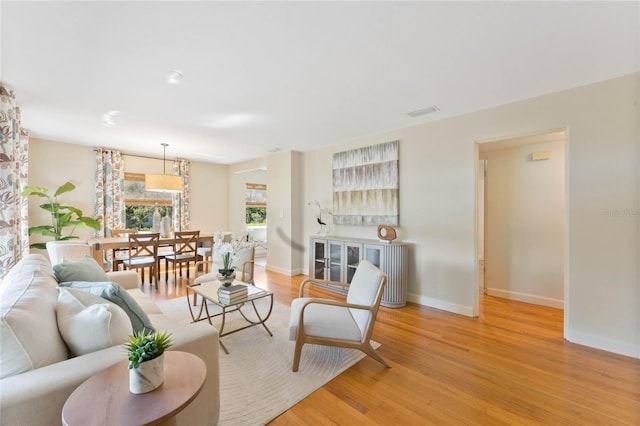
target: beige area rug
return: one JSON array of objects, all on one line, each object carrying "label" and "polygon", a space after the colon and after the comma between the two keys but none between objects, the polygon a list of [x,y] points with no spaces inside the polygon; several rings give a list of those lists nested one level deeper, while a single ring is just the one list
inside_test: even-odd
[{"label": "beige area rug", "polygon": [[[220,363],[221,411],[219,424],[223,426],[232,425],[264,425],[297,403],[363,358],[364,354],[358,350],[312,345],[304,345],[298,373],[291,372],[294,347],[294,343],[288,340],[289,307],[274,302],[273,312],[266,323],[274,337],[269,336],[262,326],[257,326],[223,337],[222,341],[230,352],[228,356],[220,347]],[[176,299],[158,302],[158,307],[169,317],[179,321],[191,322],[186,301],[184,297]],[[227,314],[225,331],[234,329],[246,324],[238,312]],[[258,300],[256,304],[261,313],[269,309],[267,300]],[[213,319],[214,325],[219,328],[221,323],[220,316]],[[210,312],[219,312],[219,308],[210,304]],[[376,348],[380,345],[372,342]]]}]

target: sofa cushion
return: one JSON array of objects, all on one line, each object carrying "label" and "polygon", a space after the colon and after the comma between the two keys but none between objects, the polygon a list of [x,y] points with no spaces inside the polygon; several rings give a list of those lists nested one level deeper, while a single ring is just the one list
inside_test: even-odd
[{"label": "sofa cushion", "polygon": [[57,308],[57,322],[60,333],[72,356],[79,356],[116,345],[123,344],[128,341],[128,336],[132,334],[132,326],[127,314],[117,305],[90,293],[70,288],[61,288],[58,299]]},{"label": "sofa cushion", "polygon": [[66,282],[60,283],[60,287],[67,288],[72,288],[87,292],[105,299],[117,305],[124,310],[130,319],[134,331],[138,332],[144,329],[148,331],[154,332],[155,330],[147,315],[134,298],[130,295],[117,284],[110,282],[97,282],[75,281],[73,282]]},{"label": "sofa cushion", "polygon": [[58,282],[80,281],[95,282],[101,282],[110,281],[107,275],[100,265],[90,256],[84,256],[83,258],[77,261],[63,261],[63,262],[53,266],[54,273]]},{"label": "sofa cushion", "polygon": [[57,284],[48,259],[40,254],[28,254],[12,268],[0,285],[0,378],[7,377],[62,361],[67,359],[67,349],[58,331],[55,308],[58,296]]}]

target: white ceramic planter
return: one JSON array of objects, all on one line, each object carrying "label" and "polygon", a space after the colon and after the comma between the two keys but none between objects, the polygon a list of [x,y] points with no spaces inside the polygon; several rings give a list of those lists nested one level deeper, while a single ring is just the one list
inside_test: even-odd
[{"label": "white ceramic planter", "polygon": [[138,368],[129,370],[129,384],[130,392],[136,394],[146,393],[152,391],[160,386],[164,380],[164,353],[153,360],[143,362]]}]

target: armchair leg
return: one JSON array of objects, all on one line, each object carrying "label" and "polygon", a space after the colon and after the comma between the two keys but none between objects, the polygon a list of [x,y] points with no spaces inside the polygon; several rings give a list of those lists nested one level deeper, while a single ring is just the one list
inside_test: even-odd
[{"label": "armchair leg", "polygon": [[302,347],[304,343],[300,340],[297,339],[295,348],[294,353],[293,365],[292,370],[293,372],[297,372],[299,368],[299,362],[300,360]]},{"label": "armchair leg", "polygon": [[360,348],[363,352],[371,357],[383,365],[387,368],[390,368],[390,366],[377,352],[371,345],[372,344],[368,343],[366,344]]}]

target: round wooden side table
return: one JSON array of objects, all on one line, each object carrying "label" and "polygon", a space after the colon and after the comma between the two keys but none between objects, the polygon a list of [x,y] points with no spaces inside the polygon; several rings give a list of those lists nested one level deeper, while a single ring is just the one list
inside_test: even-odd
[{"label": "round wooden side table", "polygon": [[129,392],[129,380],[128,361],[124,361],[110,367],[94,375],[81,384],[68,398],[62,410],[62,423],[67,426],[106,425],[133,426],[175,424],[175,416],[197,397],[203,386],[206,375],[206,366],[200,358],[190,353],[177,351],[166,351],[164,362],[164,383],[153,391],[143,394],[133,394]]}]

